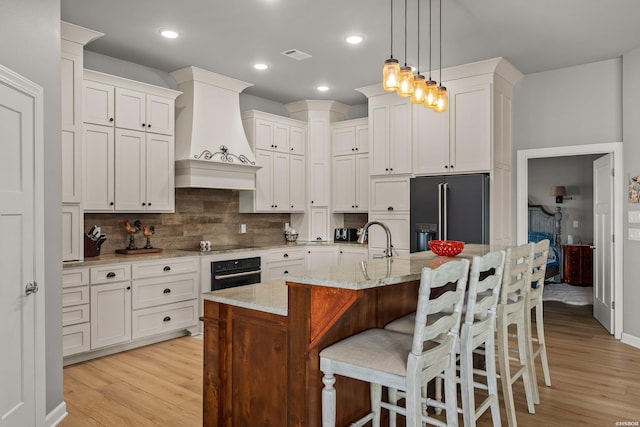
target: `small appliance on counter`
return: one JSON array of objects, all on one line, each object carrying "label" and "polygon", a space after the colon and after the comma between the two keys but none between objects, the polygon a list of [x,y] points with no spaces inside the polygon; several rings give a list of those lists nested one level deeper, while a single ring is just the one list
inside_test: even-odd
[{"label": "small appliance on counter", "polygon": [[345,241],[352,242],[357,241],[358,237],[358,228],[336,228],[334,231],[334,241],[341,242]]},{"label": "small appliance on counter", "polygon": [[95,257],[100,255],[101,246],[106,240],[106,234],[102,233],[100,227],[94,225],[84,236],[84,257]]},{"label": "small appliance on counter", "polygon": [[425,223],[416,223],[416,248],[415,252],[425,251],[429,250],[429,242],[436,239],[437,231],[437,224]]}]

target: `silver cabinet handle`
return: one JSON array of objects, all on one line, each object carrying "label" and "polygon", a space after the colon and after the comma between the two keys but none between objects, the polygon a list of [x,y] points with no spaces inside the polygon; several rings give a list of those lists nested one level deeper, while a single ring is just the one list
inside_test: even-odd
[{"label": "silver cabinet handle", "polygon": [[239,277],[251,275],[260,273],[263,271],[260,269],[256,270],[245,272],[228,274],[224,275],[214,275],[214,279],[219,280],[229,278]]},{"label": "silver cabinet handle", "polygon": [[33,283],[28,283],[25,287],[25,293],[27,296],[38,292],[39,288],[37,282],[34,281]]}]

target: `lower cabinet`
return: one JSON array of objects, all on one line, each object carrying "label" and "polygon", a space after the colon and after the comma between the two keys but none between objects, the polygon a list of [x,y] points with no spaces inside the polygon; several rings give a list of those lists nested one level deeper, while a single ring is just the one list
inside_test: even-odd
[{"label": "lower cabinet", "polygon": [[89,268],[80,268],[78,269],[71,269],[63,271],[62,282],[62,337],[63,357],[79,353],[85,352],[90,350],[90,314],[89,304],[90,300],[89,283]]},{"label": "lower cabinet", "polygon": [[338,264],[338,254],[336,246],[325,246],[323,247],[320,246],[316,247],[307,247],[306,262],[306,269],[309,271],[326,268],[329,268]]},{"label": "lower cabinet", "polygon": [[357,247],[339,246],[338,251],[338,263],[341,265],[345,265],[356,264],[362,261],[366,261],[368,258],[368,247]]},{"label": "lower cabinet", "polygon": [[91,285],[91,349],[93,350],[111,345],[127,343],[131,340],[131,285],[130,281],[126,281],[108,284],[96,285]]},{"label": "lower cabinet", "polygon": [[263,268],[263,272],[262,281],[267,281],[281,279],[284,273],[297,273],[305,271],[305,252],[303,248],[288,248],[284,249],[278,248],[269,251],[265,257],[265,265]]},{"label": "lower cabinet", "polygon": [[198,317],[198,299],[193,299],[187,301],[136,310],[133,311],[132,336],[134,340],[181,329],[185,329],[194,326],[194,322]]}]

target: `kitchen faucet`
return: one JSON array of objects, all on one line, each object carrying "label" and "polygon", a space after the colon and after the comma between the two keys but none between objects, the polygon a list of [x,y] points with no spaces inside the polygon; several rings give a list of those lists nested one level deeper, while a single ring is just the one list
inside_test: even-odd
[{"label": "kitchen faucet", "polygon": [[384,257],[391,258],[392,256],[392,249],[393,247],[391,241],[391,233],[387,225],[379,221],[374,220],[368,222],[364,225],[363,230],[360,236],[356,242],[363,244],[367,236],[368,228],[372,225],[376,224],[382,227],[386,234],[387,246],[384,252]]}]

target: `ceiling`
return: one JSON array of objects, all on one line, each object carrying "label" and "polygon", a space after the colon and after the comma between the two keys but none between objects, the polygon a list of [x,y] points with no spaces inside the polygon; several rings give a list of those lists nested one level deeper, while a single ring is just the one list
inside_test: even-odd
[{"label": "ceiling", "polygon": [[[88,0],[61,0],[61,19],[106,34],[87,46],[87,50],[169,72],[189,64],[254,84],[245,93],[283,103],[307,99],[332,99],[351,105],[365,103],[366,97],[353,89],[380,82],[382,63],[390,56],[390,0]],[[442,66],[446,67],[502,56],[525,74],[543,71],[619,57],[626,52],[640,46],[640,0],[442,0]],[[404,63],[404,0],[393,0],[393,56]],[[407,64],[416,66],[417,62],[417,0],[407,0]],[[429,36],[429,0],[420,0],[420,70],[428,76]],[[432,76],[438,81],[439,53],[438,0],[432,0]],[[299,62],[280,53],[289,49],[298,49],[313,56]],[[343,38],[353,33],[361,35],[365,38],[359,46],[348,45]],[[172,28],[182,35],[172,40],[161,38],[159,29]],[[266,62],[271,68],[258,72],[251,66],[256,62]],[[329,86],[328,92],[317,92],[316,87],[322,84]]]}]

